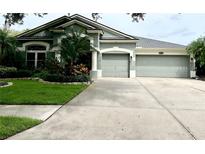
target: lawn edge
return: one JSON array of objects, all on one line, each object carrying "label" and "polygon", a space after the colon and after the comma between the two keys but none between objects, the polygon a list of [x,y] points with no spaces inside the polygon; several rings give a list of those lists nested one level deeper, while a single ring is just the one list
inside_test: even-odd
[{"label": "lawn edge", "polygon": [[39,119],[35,119],[33,118],[22,116],[23,117],[19,116],[14,116],[4,115],[6,116],[1,115],[1,117],[10,117],[23,118],[27,118],[32,120],[36,120],[40,122],[39,123],[30,127],[28,127],[28,128],[16,133],[16,134],[9,136],[5,138],[1,139],[0,140],[6,140],[11,137],[21,133],[22,132],[23,132],[34,127],[39,125],[45,121]]},{"label": "lawn edge", "polygon": [[42,124],[48,120],[57,112],[63,107],[68,104],[70,103],[68,102],[70,102],[79,95],[87,89],[93,85],[94,84],[89,84],[91,85],[88,85],[85,89],[80,92],[75,96],[71,98],[72,99],[67,102],[64,102],[66,103],[60,106],[60,107],[49,116],[44,120],[42,120],[42,122],[32,127],[22,131],[18,133],[16,133],[16,134],[2,140],[6,140],[13,136],[17,135],[18,134],[23,133],[23,132],[28,130],[41,124]]}]

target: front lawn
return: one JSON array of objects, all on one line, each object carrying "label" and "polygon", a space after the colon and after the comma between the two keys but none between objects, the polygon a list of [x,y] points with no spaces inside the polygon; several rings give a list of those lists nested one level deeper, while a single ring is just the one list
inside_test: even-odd
[{"label": "front lawn", "polygon": [[1,88],[0,89],[0,104],[15,105],[60,105],[64,104],[69,101],[74,97],[77,95],[87,87],[87,85],[83,84],[76,85],[72,84],[71,85],[55,84],[47,84],[32,80],[12,80],[8,82],[13,82],[13,85],[9,87]]},{"label": "front lawn", "polygon": [[0,138],[1,140],[9,137],[18,133],[34,126],[42,122],[39,120],[28,118],[17,117],[7,116],[0,116]]}]

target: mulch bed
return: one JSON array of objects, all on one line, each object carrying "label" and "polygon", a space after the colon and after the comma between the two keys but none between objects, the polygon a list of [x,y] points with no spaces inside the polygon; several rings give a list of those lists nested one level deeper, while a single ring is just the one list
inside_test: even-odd
[{"label": "mulch bed", "polygon": [[8,85],[8,83],[6,82],[0,82],[0,87],[2,87]]}]

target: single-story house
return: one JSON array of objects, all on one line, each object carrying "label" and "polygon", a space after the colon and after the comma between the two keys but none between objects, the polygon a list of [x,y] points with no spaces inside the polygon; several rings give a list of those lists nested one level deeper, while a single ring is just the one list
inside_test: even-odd
[{"label": "single-story house", "polygon": [[53,45],[59,43],[64,36],[67,29],[71,26],[76,25],[85,28],[89,37],[92,48],[93,46],[92,53],[91,72],[92,78],[109,77],[121,77],[132,78],[141,76],[150,77],[180,77],[184,78],[195,77],[195,61],[185,50],[186,46],[177,44],[140,37],[136,36],[132,36],[124,33],[100,23],[92,20],[80,15],[76,14],[69,17],[68,16],[64,16],[40,26],[25,32],[18,35],[17,39],[20,43],[19,49],[27,52],[26,58],[28,65],[32,65],[38,68],[38,64],[45,60],[46,52],[52,53],[56,58],[60,58],[59,46]]}]

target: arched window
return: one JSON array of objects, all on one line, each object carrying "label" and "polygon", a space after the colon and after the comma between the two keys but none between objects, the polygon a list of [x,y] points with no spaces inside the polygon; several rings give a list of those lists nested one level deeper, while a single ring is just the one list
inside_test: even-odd
[{"label": "arched window", "polygon": [[46,50],[46,46],[40,45],[29,45],[25,48],[28,50]]}]

